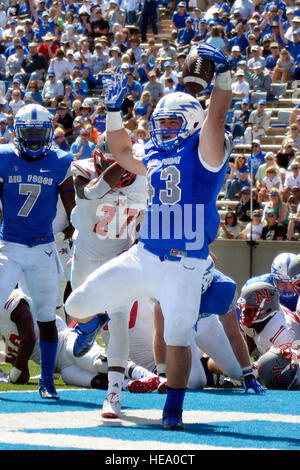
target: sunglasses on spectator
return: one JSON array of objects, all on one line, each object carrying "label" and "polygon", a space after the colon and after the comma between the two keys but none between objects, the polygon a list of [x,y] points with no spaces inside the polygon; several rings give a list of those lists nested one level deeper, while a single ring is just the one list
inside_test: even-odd
[{"label": "sunglasses on spectator", "polygon": [[267,217],[269,218],[273,218],[276,216],[273,214],[268,214]]}]

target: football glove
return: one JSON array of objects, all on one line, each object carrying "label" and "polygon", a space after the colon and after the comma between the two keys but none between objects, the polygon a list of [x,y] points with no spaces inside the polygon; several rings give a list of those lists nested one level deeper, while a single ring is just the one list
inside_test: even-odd
[{"label": "football glove", "polygon": [[198,55],[201,57],[206,58],[211,60],[215,63],[216,67],[216,73],[222,73],[227,71],[231,69],[231,66],[225,54],[219,49],[211,45],[205,43],[201,43],[201,44],[197,46]]},{"label": "football glove", "polygon": [[254,375],[251,367],[246,369],[244,369],[243,372],[243,386],[245,393],[247,393],[249,389],[253,389],[257,394],[261,394],[265,393],[265,390],[262,386],[256,379]]},{"label": "football glove", "polygon": [[116,76],[115,80],[103,80],[103,84],[105,92],[105,100],[106,106],[108,111],[119,111],[122,105],[127,88],[127,84],[128,80],[127,74],[121,74]]}]

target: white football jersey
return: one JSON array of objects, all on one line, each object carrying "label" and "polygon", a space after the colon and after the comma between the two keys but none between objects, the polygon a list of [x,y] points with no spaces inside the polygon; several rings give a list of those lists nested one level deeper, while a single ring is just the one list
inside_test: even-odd
[{"label": "white football jersey", "polygon": [[[110,191],[101,199],[91,200],[81,199],[76,196],[76,206],[73,210],[71,216],[71,221],[77,232],[75,244],[82,250],[91,256],[101,258],[109,256],[113,257],[128,249],[136,239],[136,224],[139,213],[145,209],[147,201],[146,177],[137,175],[133,183],[127,187],[121,188],[115,188]],[[93,158],[72,162],[71,169],[73,176],[80,175],[87,179],[92,180],[98,176],[95,170]]]},{"label": "white football jersey", "polygon": [[264,354],[271,346],[273,346],[285,343],[293,342],[295,338],[295,333],[291,326],[292,326],[291,320],[287,320],[286,314],[281,308],[268,322],[260,333],[253,338],[260,354]]},{"label": "white football jersey", "polygon": [[[22,299],[24,299],[31,307],[32,303],[31,298],[25,295],[21,289],[14,289],[12,292],[3,309],[0,313],[0,335],[4,338],[6,349],[6,354],[9,355],[17,356],[19,351],[20,339],[16,324],[11,319],[11,315]],[[35,318],[33,317],[35,335],[37,340],[32,354],[30,358],[33,361],[38,364],[40,363],[40,350],[38,341],[39,335],[39,329]],[[60,317],[56,317],[56,324],[58,332],[68,328]]]}]

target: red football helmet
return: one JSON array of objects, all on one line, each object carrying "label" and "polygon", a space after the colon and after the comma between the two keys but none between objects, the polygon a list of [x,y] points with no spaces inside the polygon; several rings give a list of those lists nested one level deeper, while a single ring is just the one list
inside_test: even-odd
[{"label": "red football helmet", "polygon": [[[110,151],[106,138],[105,133],[104,133],[99,140],[92,154],[94,162],[95,169],[98,175],[99,175],[111,165],[115,162]],[[127,171],[125,171],[119,182],[116,186],[118,188],[125,187],[131,184],[135,179],[136,175]]]}]

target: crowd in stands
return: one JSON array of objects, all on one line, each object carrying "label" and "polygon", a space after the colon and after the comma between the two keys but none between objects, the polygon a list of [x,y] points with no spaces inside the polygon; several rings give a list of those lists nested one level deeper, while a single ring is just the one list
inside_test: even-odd
[{"label": "crowd in stands", "polygon": [[[277,99],[272,93],[272,83],[289,83],[300,78],[300,0],[272,0],[265,3],[249,0],[192,0],[188,2],[171,0],[85,0],[78,2],[71,0],[3,0],[0,6],[0,78],[2,85],[0,99],[0,143],[13,142],[13,117],[27,103],[39,103],[48,108],[54,117],[55,145],[72,153],[76,159],[89,158],[105,128],[106,111],[103,96],[103,80],[125,72],[128,76],[128,89],[122,108],[124,125],[131,133],[133,141],[144,143],[148,141],[151,114],[160,97],[174,91],[188,91],[183,83],[182,68],[189,50],[200,42],[206,42],[222,49],[229,58],[233,76],[231,115],[227,127],[232,133],[234,144],[249,144],[251,148],[250,157],[242,153],[232,156],[224,189],[224,198],[236,202],[235,211],[227,211],[220,224],[219,238],[289,240],[300,239],[300,104],[296,104],[291,113],[289,126],[276,153],[262,150],[260,139],[266,135],[270,125],[270,114],[266,109],[269,100]],[[159,34],[162,12],[166,13],[171,25],[169,34]],[[196,96],[206,109],[213,84]],[[266,94],[266,98],[253,103],[251,96],[257,92]],[[250,220],[250,192],[253,198],[253,212]]]}]

